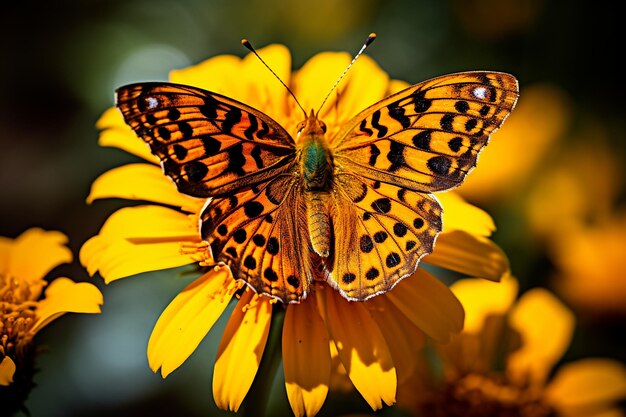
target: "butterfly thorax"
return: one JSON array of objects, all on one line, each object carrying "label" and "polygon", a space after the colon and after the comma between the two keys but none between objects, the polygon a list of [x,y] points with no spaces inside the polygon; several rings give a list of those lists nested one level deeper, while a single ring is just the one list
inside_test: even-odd
[{"label": "butterfly thorax", "polygon": [[316,117],[312,111],[309,117],[298,125],[297,141],[301,150],[300,169],[306,191],[327,191],[330,189],[332,176],[332,159],[330,151],[326,143],[325,136],[326,127],[324,123]]},{"label": "butterfly thorax", "polygon": [[308,227],[310,239],[313,249],[319,256],[328,257],[330,250],[331,227],[329,209],[333,170],[332,156],[325,139],[326,125],[311,111],[310,115],[298,125],[297,142],[300,147],[300,168],[305,194],[305,200],[307,208]]}]

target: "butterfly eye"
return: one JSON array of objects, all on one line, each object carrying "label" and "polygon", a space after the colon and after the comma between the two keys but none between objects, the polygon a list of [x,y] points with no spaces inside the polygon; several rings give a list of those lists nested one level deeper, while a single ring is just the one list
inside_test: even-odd
[{"label": "butterfly eye", "polygon": [[327,129],[327,128],[326,124],[322,121],[320,121],[320,126],[323,132],[326,133]]},{"label": "butterfly eye", "polygon": [[297,126],[297,134],[299,135],[303,130],[305,126],[305,123],[304,122],[300,122]]}]

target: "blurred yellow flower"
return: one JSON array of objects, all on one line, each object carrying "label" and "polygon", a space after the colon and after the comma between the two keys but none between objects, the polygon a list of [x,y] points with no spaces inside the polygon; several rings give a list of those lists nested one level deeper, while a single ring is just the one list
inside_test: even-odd
[{"label": "blurred yellow flower", "polygon": [[[81,261],[92,275],[99,271],[106,283],[139,273],[197,263],[205,273],[177,295],[159,318],[148,344],[148,357],[151,368],[165,377],[180,366],[193,352],[234,297],[238,299],[221,340],[214,369],[213,394],[218,407],[235,411],[239,409],[257,374],[271,328],[284,315],[282,327],[282,356],[287,395],[295,416],[314,416],[324,404],[330,385],[333,353],[353,385],[374,410],[395,402],[397,382],[410,374],[426,335],[443,342],[463,328],[463,309],[448,288],[424,269],[399,283],[393,291],[364,302],[348,302],[329,286],[319,283],[301,304],[282,305],[245,287],[226,267],[214,267],[206,242],[201,241],[197,223],[205,200],[181,194],[162,172],[157,159],[125,123],[116,109],[109,109],[99,121],[101,145],[121,148],[143,158],[146,162],[119,167],[104,174],[94,182],[88,200],[115,197],[146,201],[150,203],[121,209],[110,216],[98,235],[87,241],[81,250]],[[282,86],[252,54],[242,59],[232,56],[217,56],[190,68],[171,72],[171,81],[199,87],[231,97],[259,109],[293,133],[302,115]],[[437,195],[444,208],[444,231],[438,239],[435,251],[422,261],[455,271],[496,281],[508,270],[508,259],[488,237],[495,230],[491,217],[450,192]],[[351,60],[348,53],[319,53],[292,74],[290,53],[284,46],[272,45],[258,51],[283,81],[290,86],[305,109],[319,106],[329,89]],[[342,81],[323,114],[330,136],[361,109],[406,86],[403,82],[390,80],[371,58],[363,56]]]},{"label": "blurred yellow flower", "polygon": [[557,272],[552,281],[556,289],[565,299],[579,310],[587,315],[605,316],[616,315],[622,316],[626,315],[626,213],[622,212],[614,217],[593,225],[582,225],[559,236],[553,244],[553,259]]},{"label": "blurred yellow flower", "polygon": [[529,192],[523,207],[531,231],[537,236],[546,240],[549,245],[558,244],[557,240],[562,242],[561,236],[590,222],[605,222],[612,214],[619,191],[622,186],[623,176],[620,169],[621,162],[608,144],[607,136],[602,126],[594,123],[588,123],[579,128],[576,136],[570,136],[568,147],[563,147],[553,159],[541,171]]},{"label": "blurred yellow flower", "polygon": [[23,233],[15,239],[0,237],[0,401],[2,412],[12,413],[6,408],[12,406],[19,407],[31,388],[35,349],[33,338],[39,331],[49,323],[67,312],[86,313],[99,313],[103,300],[100,291],[91,283],[76,283],[65,277],[57,278],[48,285],[45,277],[54,267],[72,260],[72,252],[64,245],[68,242],[66,236],[59,232],[32,228]]},{"label": "blurred yellow flower", "polygon": [[575,323],[573,313],[546,289],[534,288],[524,293],[517,301],[517,280],[508,276],[498,284],[478,280],[464,279],[458,281],[450,287],[466,309],[467,328],[447,345],[436,345],[435,350],[441,362],[438,370],[431,362],[425,363],[406,385],[399,388],[399,404],[408,408],[417,416],[439,417],[508,416],[531,417],[553,416],[580,417],[622,415],[616,407],[617,403],[626,399],[626,366],[616,360],[592,358],[579,360],[561,365],[552,376],[552,369],[566,351],[570,343]]}]

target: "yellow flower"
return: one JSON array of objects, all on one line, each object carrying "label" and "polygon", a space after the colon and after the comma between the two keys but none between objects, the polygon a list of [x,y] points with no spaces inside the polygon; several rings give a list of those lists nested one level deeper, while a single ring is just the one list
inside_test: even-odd
[{"label": "yellow flower", "polygon": [[552,244],[559,245],[559,241],[567,241],[567,233],[585,227],[585,223],[603,223],[613,216],[613,212],[619,198],[622,175],[620,162],[615,151],[609,144],[605,128],[594,123],[585,123],[577,129],[577,136],[569,138],[569,143],[559,150],[558,154],[544,166],[530,190],[524,204],[524,212],[532,232]]},{"label": "yellow flower", "polygon": [[[374,410],[395,402],[397,382],[411,373],[417,350],[423,345],[424,334],[443,342],[463,327],[463,309],[448,288],[424,269],[399,283],[393,291],[364,302],[348,302],[330,287],[318,283],[303,303],[283,306],[244,287],[226,267],[205,268],[212,261],[198,231],[198,218],[205,201],[178,193],[172,182],[163,174],[156,158],[126,124],[116,109],[109,109],[99,121],[101,145],[118,147],[143,158],[146,162],[119,167],[104,174],[94,182],[88,200],[115,197],[146,201],[151,203],[121,209],[110,216],[98,235],[86,242],[81,251],[81,261],[93,275],[98,270],[107,283],[139,273],[197,263],[206,272],[176,296],[157,321],[148,345],[150,367],[165,377],[180,366],[193,352],[234,297],[238,299],[221,340],[214,369],[213,394],[218,407],[235,411],[239,409],[255,378],[271,331],[285,314],[282,326],[282,358],[288,399],[295,414],[314,416],[323,405],[330,386],[333,351],[354,386]],[[171,81],[199,87],[231,97],[263,111],[292,132],[301,118],[301,113],[280,83],[251,54],[242,59],[232,56],[218,56],[192,67],[171,72]],[[424,262],[473,276],[497,280],[508,270],[508,260],[501,250],[487,238],[495,228],[491,218],[483,211],[466,203],[454,193],[439,194],[444,210],[444,231],[440,236],[435,250]],[[290,53],[284,46],[272,45],[258,51],[283,81],[291,86],[304,108],[317,108],[351,58],[347,53],[319,53],[292,74]],[[359,111],[407,84],[390,79],[370,58],[363,56],[346,76],[322,113],[330,136]]]},{"label": "yellow flower", "polygon": [[533,417],[552,416],[579,417],[602,416],[620,416],[615,404],[626,399],[626,365],[613,360],[593,358],[579,360],[561,365],[551,377],[552,368],[562,357],[570,343],[575,323],[573,313],[546,289],[534,288],[524,293],[517,301],[517,280],[507,276],[498,284],[468,279],[459,280],[450,287],[462,303],[466,312],[466,329],[448,344],[435,346],[442,363],[442,372],[438,373],[426,365],[414,376],[411,384],[401,388],[399,403],[413,410],[415,415],[432,417],[443,416],[488,416],[492,417],[505,416]]},{"label": "yellow flower", "polygon": [[558,236],[553,245],[553,259],[558,271],[553,280],[556,289],[565,299],[582,312],[597,316],[626,315],[626,281],[624,277],[626,266],[626,212],[616,215],[592,226],[582,225]]},{"label": "yellow flower", "polygon": [[[87,283],[76,283],[67,278],[57,278],[48,285],[44,278],[54,267],[72,260],[72,252],[65,246],[67,237],[60,232],[31,228],[15,239],[0,237],[0,395],[2,411],[6,413],[8,404],[15,404],[18,408],[32,386],[34,351],[33,337],[50,322],[68,312],[87,313],[99,313],[103,301],[101,293],[94,285]],[[15,395],[24,395],[17,399]]]}]

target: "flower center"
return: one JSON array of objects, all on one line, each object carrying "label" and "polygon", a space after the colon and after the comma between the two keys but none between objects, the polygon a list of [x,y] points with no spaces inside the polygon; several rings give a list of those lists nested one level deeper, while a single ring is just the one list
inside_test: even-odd
[{"label": "flower center", "polygon": [[30,301],[30,291],[28,286],[19,285],[19,281],[0,275],[0,361],[7,355],[12,357],[19,356],[23,353],[23,349],[28,346],[32,335],[30,331],[35,320],[35,312],[36,302]]},{"label": "flower center", "polygon": [[424,406],[424,414],[433,417],[481,417],[485,416],[496,417],[553,417],[557,415],[554,409],[542,401],[541,391],[527,387],[515,385],[501,377],[483,375],[475,373],[471,373],[464,376],[444,383],[442,388]]}]

